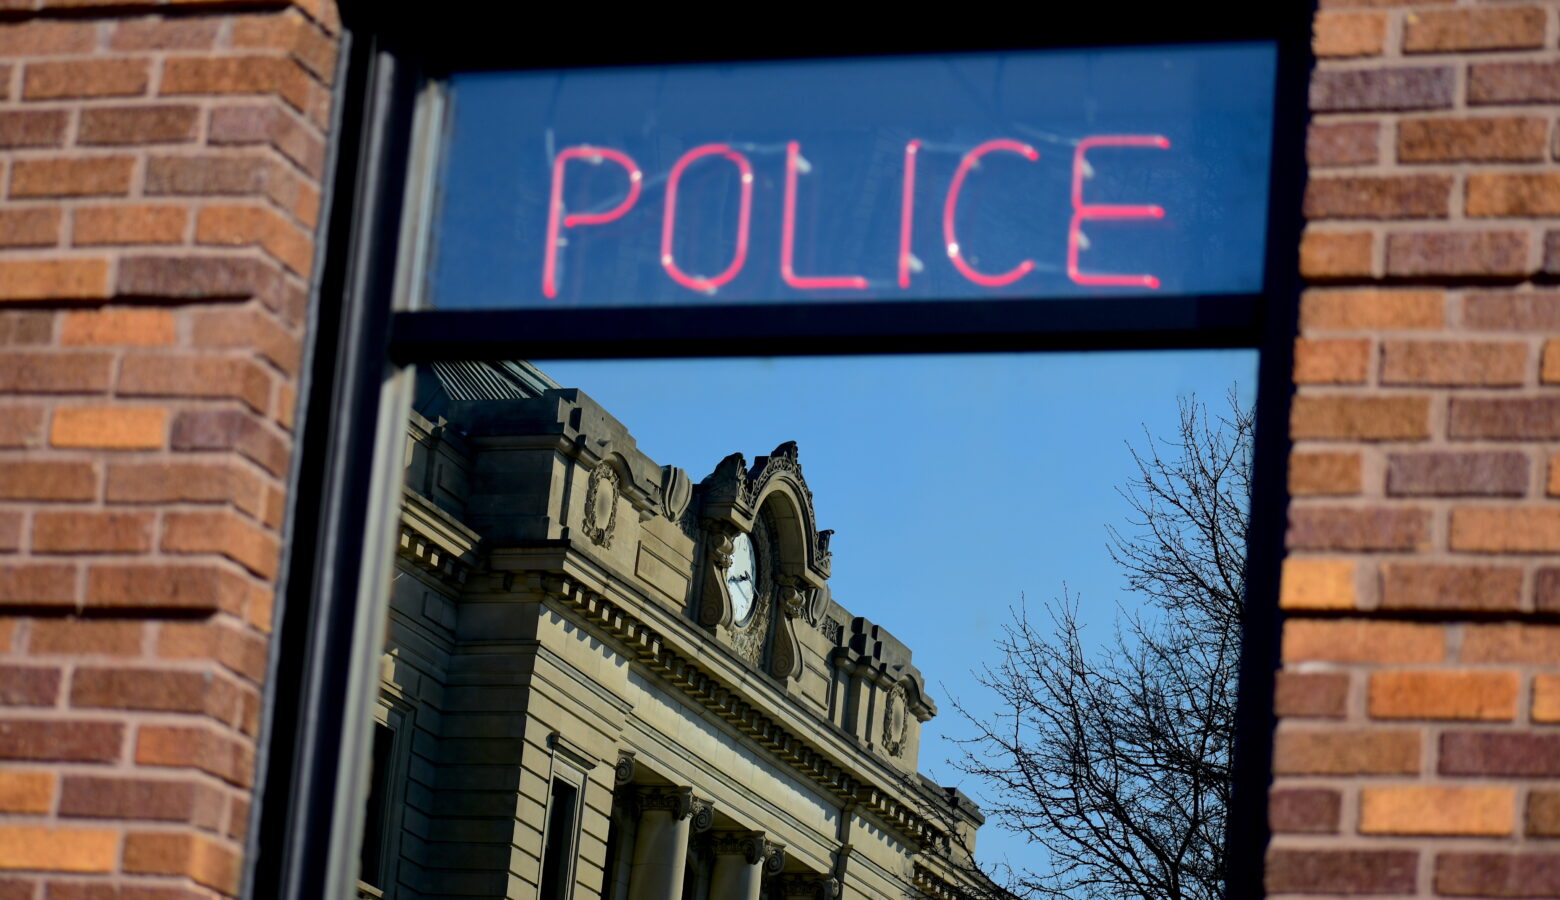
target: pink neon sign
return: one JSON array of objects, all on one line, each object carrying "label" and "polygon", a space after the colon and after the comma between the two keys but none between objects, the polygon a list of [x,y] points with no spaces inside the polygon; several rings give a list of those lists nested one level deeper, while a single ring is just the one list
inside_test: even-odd
[{"label": "pink neon sign", "polygon": [[[665,177],[659,260],[668,279],[689,290],[712,295],[739,277],[749,261],[756,175],[752,159],[729,143],[707,143],[686,151],[672,164]],[[630,216],[645,189],[646,177],[637,163],[622,150],[585,144],[560,149],[552,162],[542,273],[542,292],[549,300],[559,295],[558,257],[564,230],[612,223]],[[678,208],[683,179],[690,167],[708,158],[709,162],[725,161],[735,167],[741,188],[733,254],[725,268],[713,275],[690,274],[677,263],[674,248],[678,243]],[[1082,227],[1090,221],[1165,220],[1167,210],[1156,204],[1093,203],[1085,200],[1085,182],[1095,174],[1087,154],[1098,147],[1169,151],[1171,142],[1163,135],[1092,135],[1077,141],[1072,156],[1070,208],[1059,212],[1067,218],[1065,257],[1067,278],[1079,286],[1159,289],[1162,283],[1156,275],[1084,271],[1082,259],[1089,245]],[[1027,257],[1001,273],[978,269],[972,248],[960,242],[958,225],[962,194],[971,178],[995,177],[981,172],[983,160],[993,154],[1013,154],[1032,164],[1042,159],[1039,149],[1010,137],[984,141],[964,151],[942,196],[941,249],[932,258],[945,256],[958,275],[979,288],[996,289],[1013,285],[1037,270],[1036,260]],[[811,169],[797,140],[785,142],[777,267],[784,284],[798,291],[867,290],[872,283],[865,274],[799,274],[796,269],[798,231],[797,202],[802,176]],[[601,212],[567,212],[564,201],[570,162],[613,163],[626,174],[626,190],[613,206]],[[905,144],[901,174],[900,223],[896,256],[892,261],[898,288],[909,289],[913,274],[924,270],[914,247],[914,216],[918,195],[918,162],[927,144],[914,137]],[[684,235],[684,247],[701,236]]]}]

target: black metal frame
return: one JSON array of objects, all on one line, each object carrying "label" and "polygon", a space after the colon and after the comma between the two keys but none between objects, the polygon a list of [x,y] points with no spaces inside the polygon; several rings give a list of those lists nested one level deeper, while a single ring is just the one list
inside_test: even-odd
[{"label": "black metal frame", "polygon": [[541,24],[520,32],[482,25],[485,9],[466,0],[450,0],[434,13],[424,4],[341,0],[346,28],[323,252],[312,306],[311,341],[290,507],[279,626],[274,639],[245,884],[246,897],[306,899],[318,896],[326,875],[336,796],[357,594],[371,480],[368,471],[382,382],[392,366],[443,359],[773,355],[955,351],[1254,347],[1261,350],[1248,569],[1244,632],[1228,847],[1229,897],[1261,896],[1279,621],[1276,601],[1283,548],[1292,350],[1298,316],[1298,267],[1312,0],[1185,4],[1117,1],[1093,18],[1078,11],[1049,12],[1029,23],[940,23],[917,37],[778,32],[766,21],[730,57],[742,59],[1269,39],[1279,46],[1264,286],[1256,294],[1206,297],[826,304],[716,308],[390,312],[415,96],[421,80],[458,69],[694,61],[718,58],[702,35],[627,43],[581,35],[545,35]]}]

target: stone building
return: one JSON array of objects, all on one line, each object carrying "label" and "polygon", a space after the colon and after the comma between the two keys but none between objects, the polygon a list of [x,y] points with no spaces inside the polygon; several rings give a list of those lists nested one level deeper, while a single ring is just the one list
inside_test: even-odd
[{"label": "stone building", "polygon": [[559,388],[528,364],[437,364],[423,374],[414,411],[375,746],[376,773],[365,839],[363,896],[601,897],[605,900],[945,897],[987,888],[969,868],[981,814],[957,789],[940,787],[916,771],[921,726],[937,712],[909,650],[882,625],[852,614],[829,594],[830,531],[819,529],[795,443],[748,462],[740,452],[723,458],[702,481],[644,456],[625,426],[580,390]]},{"label": "stone building", "polygon": [[[370,842],[371,867],[412,886],[440,865],[504,879],[503,827],[546,857],[542,803],[579,812],[577,868],[556,878],[629,880],[641,832],[671,845],[640,857],[675,867],[696,804],[714,831],[746,833],[747,856],[699,849],[692,879],[753,878],[757,858],[784,843],[781,875],[869,884],[884,871],[953,879],[922,842],[928,795],[913,779],[917,699],[893,643],[843,615],[838,639],[815,629],[830,610],[800,488],[772,454],[768,513],[745,502],[748,469],[734,464],[701,495],[622,446],[604,462],[588,444],[542,473],[558,494],[513,498],[551,520],[493,522],[538,543],[507,550],[530,631],[460,554],[495,509],[455,508],[464,454],[481,481],[481,434],[463,448],[430,417],[417,446],[451,461],[410,502],[393,637],[404,642],[383,696],[305,691],[315,635],[350,626],[352,596],[320,595],[317,622],[302,603],[319,548],[362,538],[330,523],[349,504],[303,477],[373,456],[358,400],[331,392],[361,369],[395,368],[369,333],[392,314],[388,290],[346,316],[354,224],[394,219],[382,206],[356,219],[361,160],[401,137],[349,116],[371,92],[352,59],[394,19],[418,32],[494,33],[488,5],[272,0],[3,0],[0,20],[0,897],[22,900],[328,897],[356,876],[361,760],[406,763],[411,778],[381,797],[371,828],[420,834],[405,860]],[[1277,450],[1257,460],[1259,483],[1276,486],[1253,532],[1278,572],[1249,598],[1257,615],[1246,646],[1272,651],[1245,668],[1248,729],[1237,761],[1251,776],[1232,811],[1244,896],[1560,897],[1560,230],[1560,2],[1554,0],[1323,0],[1188,7],[1129,3],[1048,9],[1043,40],[1070,41],[1075,25],[1100,42],[1156,11],[1216,32],[1232,7],[1286,14],[1284,39],[1313,47],[1278,118],[1294,233],[1281,233],[1268,262],[1294,289],[1269,308],[1259,415]],[[542,733],[471,720],[485,713],[446,702],[436,724],[415,713],[425,664],[454,690],[523,697],[526,680],[566,671],[540,651],[514,652],[545,629],[626,693],[658,684],[668,710],[700,725],[690,743],[743,733],[818,816],[788,819],[727,782],[738,756],[701,771],[627,727],[612,736],[562,710],[531,709]],[[704,520],[768,537],[770,631],[759,645],[704,593],[714,546]],[[536,764],[487,817],[456,777],[483,778],[484,741]],[[371,748],[302,743],[298,724],[369,722],[377,704],[385,735]],[[498,664],[450,628],[455,601],[494,607]],[[903,756],[891,755],[880,731],[896,683],[905,690]],[[455,805],[460,827],[417,831],[434,803]],[[620,761],[640,810],[615,802]],[[547,549],[548,528],[568,524],[571,550]],[[492,848],[459,860],[447,843]],[[691,533],[664,513],[695,515]],[[614,701],[590,693],[581,713]],[[955,824],[976,817],[950,800]]]}]

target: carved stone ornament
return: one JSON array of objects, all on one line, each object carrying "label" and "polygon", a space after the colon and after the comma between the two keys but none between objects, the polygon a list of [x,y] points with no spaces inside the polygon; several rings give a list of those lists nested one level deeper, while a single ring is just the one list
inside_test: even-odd
[{"label": "carved stone ornament", "polygon": [[903,755],[908,727],[908,708],[905,690],[901,684],[896,683],[887,693],[884,706],[882,744],[885,751],[892,756],[899,757]]},{"label": "carved stone ornament", "polygon": [[780,846],[768,840],[763,832],[743,831],[716,831],[711,833],[711,848],[716,855],[741,855],[749,865],[756,865],[767,860]]},{"label": "carved stone ornament", "polygon": [[772,877],[777,875],[783,870],[786,859],[785,846],[772,842],[767,842],[767,849],[764,859],[764,870],[765,874]]},{"label": "carved stone ornament", "polygon": [[778,895],[786,900],[834,900],[840,896],[840,881],[833,877],[803,876],[791,876],[780,880]]},{"label": "carved stone ornament", "polygon": [[588,483],[583,520],[583,529],[586,535],[593,543],[604,548],[610,548],[616,521],[618,492],[618,474],[604,461],[591,470]]},{"label": "carved stone ornament", "polygon": [[713,815],[714,809],[714,800],[699,798],[694,798],[692,802],[692,817],[691,830],[696,833],[702,833],[710,830],[714,823]]},{"label": "carved stone ornament", "polygon": [[621,751],[614,769],[614,780],[616,785],[624,785],[632,782],[637,769],[637,764],[634,752],[630,751]]},{"label": "carved stone ornament", "polygon": [[699,612],[699,623],[707,628],[730,623],[731,606],[725,583],[726,572],[732,564],[734,547],[731,527],[720,523],[710,523],[708,527],[708,541],[710,565],[706,566]]},{"label": "carved stone ornament", "polygon": [[661,513],[670,521],[677,522],[689,506],[692,495],[692,486],[687,473],[683,469],[669,465],[662,468],[661,498]]},{"label": "carved stone ornament", "polygon": [[637,796],[641,813],[652,811],[666,811],[671,813],[674,821],[679,821],[693,815],[695,811],[695,800],[690,786],[677,788],[652,788],[642,789]]}]

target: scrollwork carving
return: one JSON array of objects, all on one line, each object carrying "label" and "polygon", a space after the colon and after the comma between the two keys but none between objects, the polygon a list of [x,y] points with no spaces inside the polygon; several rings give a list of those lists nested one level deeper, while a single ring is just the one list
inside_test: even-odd
[{"label": "scrollwork carving", "polygon": [[638,802],[641,814],[652,811],[665,811],[671,813],[674,821],[680,821],[693,815],[695,804],[691,786],[677,788],[652,788],[642,789],[638,794]]},{"label": "scrollwork carving", "polygon": [[618,491],[618,475],[611,465],[603,462],[592,469],[588,481],[582,526],[586,536],[594,543],[604,548],[610,548],[616,523]]},{"label": "scrollwork carving", "polygon": [[692,802],[692,819],[691,828],[694,833],[702,833],[710,830],[714,823],[714,800],[699,798],[694,798]]},{"label": "scrollwork carving", "polygon": [[887,693],[884,704],[882,742],[885,752],[895,757],[902,757],[905,747],[905,741],[908,730],[908,710],[905,690],[901,684],[895,683]]},{"label": "scrollwork carving", "polygon": [[772,842],[767,842],[767,850],[764,856],[764,871],[767,876],[776,876],[783,870],[786,859],[785,846]]},{"label": "scrollwork carving", "polygon": [[614,769],[614,780],[616,785],[624,785],[632,782],[637,769],[635,754],[631,751],[621,751]]}]

